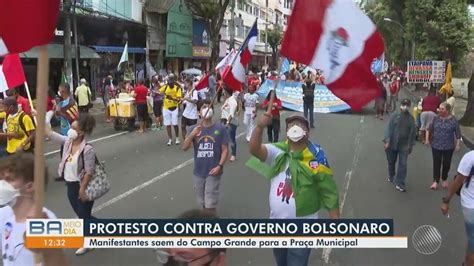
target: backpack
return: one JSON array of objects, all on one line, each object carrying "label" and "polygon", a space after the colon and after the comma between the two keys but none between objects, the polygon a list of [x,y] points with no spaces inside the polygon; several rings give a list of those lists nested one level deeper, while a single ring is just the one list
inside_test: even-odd
[{"label": "backpack", "polygon": [[[23,121],[24,117],[27,116],[31,119],[33,124],[35,127],[36,128],[35,120],[29,115],[23,112],[21,112],[21,113],[19,116],[19,125],[22,131],[29,137],[30,137],[29,133],[27,132],[26,127]],[[30,148],[27,150],[24,151],[29,151],[34,150],[35,144],[35,139],[34,136],[30,144]],[[8,117],[7,118],[8,120]]]},{"label": "backpack", "polygon": [[[468,188],[472,177],[474,176],[474,167],[472,167],[469,175],[467,178],[467,180],[462,184],[464,185],[465,183],[465,187]],[[460,196],[461,190],[463,186],[462,185],[456,193],[459,197]]]}]

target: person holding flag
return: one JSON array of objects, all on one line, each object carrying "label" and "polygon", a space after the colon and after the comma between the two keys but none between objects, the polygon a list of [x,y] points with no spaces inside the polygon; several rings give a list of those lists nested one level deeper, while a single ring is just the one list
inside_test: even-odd
[{"label": "person holding flag", "polygon": [[[247,166],[268,178],[271,182],[269,199],[271,219],[318,219],[320,208],[328,209],[331,220],[339,218],[339,193],[328,161],[322,148],[309,140],[310,132],[309,122],[302,116],[295,115],[286,119],[286,130],[287,140],[281,142],[269,144],[262,144],[263,129],[272,122],[272,116],[268,111],[261,118],[251,138],[249,149],[253,157],[247,162]],[[290,249],[285,248],[273,250],[277,266],[292,265],[307,266],[311,249]]]}]

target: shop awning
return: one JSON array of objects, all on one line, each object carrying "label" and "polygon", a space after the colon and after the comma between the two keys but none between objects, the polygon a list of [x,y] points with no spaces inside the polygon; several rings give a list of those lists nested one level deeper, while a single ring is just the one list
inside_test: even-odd
[{"label": "shop awning", "polygon": [[[97,52],[101,52],[118,53],[122,53],[124,49],[124,47],[122,46],[92,46],[95,50]],[[128,51],[129,53],[140,54],[145,54],[146,50],[145,48],[135,47],[128,47]]]},{"label": "shop awning", "polygon": [[[49,58],[54,59],[63,59],[64,57],[63,45],[61,44],[48,44],[47,47]],[[79,57],[82,59],[101,59],[100,55],[95,52],[94,49],[92,49],[86,46],[79,46],[79,53],[80,51]],[[36,47],[28,51],[20,54],[20,57],[25,58],[38,58],[38,48]],[[74,46],[72,44],[71,54],[71,58],[75,58]]]}]

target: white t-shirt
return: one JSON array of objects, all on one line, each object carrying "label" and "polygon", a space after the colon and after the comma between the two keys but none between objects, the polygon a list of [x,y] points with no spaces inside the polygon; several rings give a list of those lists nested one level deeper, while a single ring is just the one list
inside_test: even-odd
[{"label": "white t-shirt", "polygon": [[[26,230],[26,223],[20,223],[16,222],[13,211],[9,206],[0,208],[0,231],[2,250],[3,265],[8,266],[31,265],[35,265],[34,260],[34,254],[24,246],[24,240],[23,236]],[[56,215],[46,208],[42,208],[49,218],[56,219]]]},{"label": "white t-shirt", "polygon": [[[296,213],[295,200],[294,200],[291,182],[291,176],[287,162],[285,169],[287,169],[280,173],[275,177],[271,179],[271,184],[269,197],[270,209],[270,219],[318,219],[318,212],[307,216],[301,217],[296,217]],[[265,144],[267,151],[267,158],[265,162],[273,167],[276,157],[283,152],[274,146],[270,144]]]},{"label": "white t-shirt", "polygon": [[255,92],[254,94],[247,93],[244,95],[245,109],[245,113],[248,114],[254,114],[256,107],[258,103],[258,96]]},{"label": "white t-shirt", "polygon": [[65,181],[70,182],[75,182],[80,181],[78,170],[78,161],[80,152],[76,152],[68,162],[69,158],[66,161],[64,168],[64,177]]},{"label": "white t-shirt", "polygon": [[238,117],[236,117],[236,113],[238,105],[237,102],[235,98],[235,96],[230,96],[225,102],[221,109],[222,110],[221,117],[223,119],[227,119],[227,121],[231,115],[232,117],[231,123],[237,126],[238,122]]},{"label": "white t-shirt", "polygon": [[[461,205],[466,208],[470,209],[474,209],[474,179],[473,181],[474,176],[472,176],[468,187],[466,189],[465,182],[463,185],[461,191]],[[470,151],[464,155],[459,164],[457,172],[464,176],[470,177],[469,176],[474,173],[474,151]]]},{"label": "white t-shirt", "polygon": [[[198,115],[197,104],[189,102],[190,101],[185,101],[185,103],[186,105],[182,115],[188,119],[198,119]],[[193,90],[189,91],[192,92],[192,95],[186,95],[186,98],[190,98],[193,100],[199,100],[198,93],[198,91],[193,89]]]}]

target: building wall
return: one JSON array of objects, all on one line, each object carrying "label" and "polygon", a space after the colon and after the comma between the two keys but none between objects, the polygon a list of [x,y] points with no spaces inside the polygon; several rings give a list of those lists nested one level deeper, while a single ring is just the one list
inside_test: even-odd
[{"label": "building wall", "polygon": [[83,0],[83,6],[91,8],[107,15],[113,16],[119,18],[128,20],[132,20],[138,22],[142,22],[142,12],[143,4],[138,0]]}]

